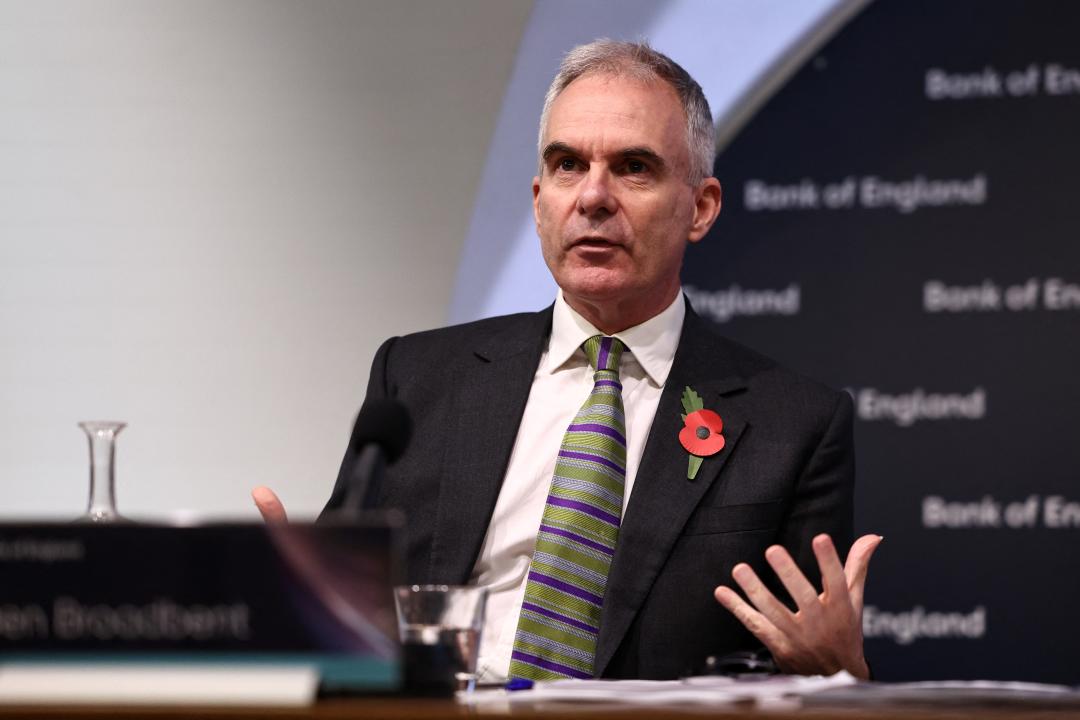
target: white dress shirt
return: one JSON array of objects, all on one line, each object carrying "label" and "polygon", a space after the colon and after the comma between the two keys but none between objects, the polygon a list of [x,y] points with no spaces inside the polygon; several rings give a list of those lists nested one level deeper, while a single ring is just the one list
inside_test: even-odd
[{"label": "white dress shirt", "polygon": [[[567,304],[560,292],[554,305],[551,339],[539,362],[497,502],[469,584],[487,587],[489,594],[479,653],[478,668],[481,682],[499,682],[506,679],[529,568],[558,453],[565,431],[593,388],[593,372],[580,345],[590,337],[601,333]],[[685,312],[681,291],[665,310],[644,323],[615,334],[627,349],[619,359],[626,424],[627,460],[623,506],[625,510],[653,419],[678,346]]]}]

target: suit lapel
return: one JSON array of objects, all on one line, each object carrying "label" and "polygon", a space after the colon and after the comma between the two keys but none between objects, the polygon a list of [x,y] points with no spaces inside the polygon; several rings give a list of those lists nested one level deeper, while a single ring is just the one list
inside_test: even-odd
[{"label": "suit lapel", "polygon": [[498,495],[538,364],[550,332],[551,312],[549,308],[472,347],[454,381],[453,426],[446,434],[448,445],[442,475],[428,576],[442,582],[462,584],[467,581],[481,547]]},{"label": "suit lapel", "polygon": [[[710,351],[712,331],[688,306],[681,337],[672,368],[664,388],[637,473],[630,501],[624,515],[605,593],[595,667],[596,676],[601,675],[614,654],[662,568],[687,519],[725,465],[747,423],[746,418],[725,407],[724,396],[745,388],[745,382],[733,369],[724,366],[725,358]],[[706,408],[717,411],[722,417],[725,447],[715,455],[705,458],[695,479],[687,479],[688,455],[677,436],[683,426],[681,396],[685,386],[690,386],[701,395]]]}]

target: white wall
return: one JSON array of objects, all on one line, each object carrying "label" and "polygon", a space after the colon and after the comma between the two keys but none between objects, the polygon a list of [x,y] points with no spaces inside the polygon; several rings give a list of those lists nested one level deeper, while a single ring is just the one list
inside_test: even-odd
[{"label": "white wall", "polygon": [[255,483],[277,486],[294,515],[313,515],[327,496],[366,382],[368,363],[379,342],[389,335],[442,324],[481,169],[530,2],[498,0],[340,2],[271,0],[0,0],[0,516],[74,517],[86,504],[87,460],[79,419],[122,419],[131,425],[119,438],[119,509],[140,518],[181,510],[254,517],[246,492]]}]

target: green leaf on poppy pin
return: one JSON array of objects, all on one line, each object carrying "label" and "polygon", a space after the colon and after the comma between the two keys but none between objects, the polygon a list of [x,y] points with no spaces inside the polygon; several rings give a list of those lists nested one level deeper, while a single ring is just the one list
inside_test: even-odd
[{"label": "green leaf on poppy pin", "polygon": [[686,386],[682,395],[681,402],[686,414],[681,415],[684,422],[687,415],[696,411],[704,409],[704,404],[698,393],[688,386]]},{"label": "green leaf on poppy pin", "polygon": [[691,454],[689,456],[688,474],[687,476],[689,480],[694,480],[703,462],[703,457]]}]

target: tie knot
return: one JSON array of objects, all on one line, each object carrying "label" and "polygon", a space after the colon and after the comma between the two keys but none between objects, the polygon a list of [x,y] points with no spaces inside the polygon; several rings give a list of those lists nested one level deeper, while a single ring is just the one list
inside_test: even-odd
[{"label": "tie knot", "polygon": [[618,373],[620,357],[624,349],[622,342],[616,338],[607,336],[597,335],[586,340],[582,347],[592,368],[597,371],[608,370]]}]

